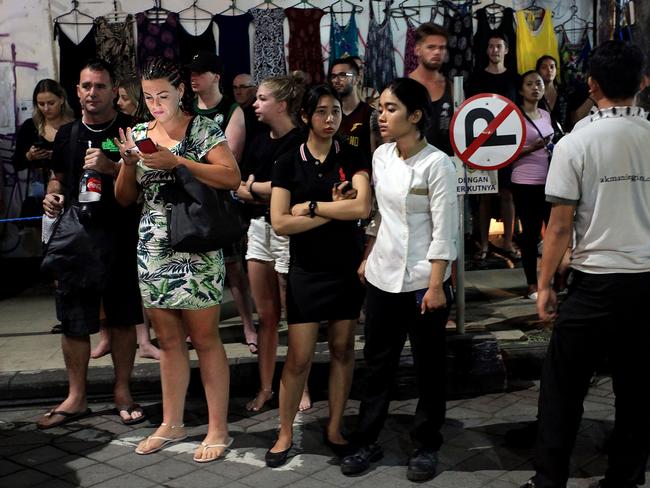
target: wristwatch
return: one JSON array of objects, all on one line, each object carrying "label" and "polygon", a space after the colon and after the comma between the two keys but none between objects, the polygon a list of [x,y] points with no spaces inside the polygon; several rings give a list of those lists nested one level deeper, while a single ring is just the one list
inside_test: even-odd
[{"label": "wristwatch", "polygon": [[316,217],[317,201],[310,201],[308,209],[309,209],[309,216],[312,218]]}]

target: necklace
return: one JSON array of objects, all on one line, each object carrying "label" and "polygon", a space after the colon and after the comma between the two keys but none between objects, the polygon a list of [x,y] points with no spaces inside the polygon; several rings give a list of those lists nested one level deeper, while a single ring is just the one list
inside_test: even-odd
[{"label": "necklace", "polygon": [[85,128],[90,131],[94,133],[101,133],[109,129],[113,124],[116,121],[118,114],[116,114],[113,120],[105,127],[101,129],[94,129],[88,126],[83,120],[83,118],[81,121]]}]

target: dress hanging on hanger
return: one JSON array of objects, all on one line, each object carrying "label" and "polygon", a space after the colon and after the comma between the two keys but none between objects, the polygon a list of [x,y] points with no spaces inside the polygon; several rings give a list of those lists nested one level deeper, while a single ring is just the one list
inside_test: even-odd
[{"label": "dress hanging on hanger", "polygon": [[284,52],[284,41],[283,24],[285,17],[283,9],[279,8],[253,8],[248,11],[253,17],[253,24],[255,29],[254,40],[254,78],[257,85],[266,78],[284,75],[286,74],[286,62]]},{"label": "dress hanging on hanger", "polygon": [[[395,63],[393,38],[390,23],[390,17],[386,14],[382,23],[378,24],[376,20],[373,8],[373,0],[370,0],[370,23],[366,42],[367,46],[365,54],[365,84],[377,90],[380,90],[391,81],[397,77]],[[386,8],[383,10],[387,13],[389,9],[389,2],[386,2]]]},{"label": "dress hanging on hanger", "polygon": [[161,56],[176,62],[180,62],[180,54],[178,42],[178,27],[179,23],[178,14],[173,12],[168,12],[164,22],[158,23],[147,16],[144,12],[136,13],[137,30],[138,34],[137,61],[138,68],[141,69],[148,58],[156,56]]},{"label": "dress hanging on hanger", "polygon": [[330,14],[331,18],[330,39],[330,60],[334,60],[340,58],[348,56],[358,56],[358,37],[359,33],[356,21],[354,9],[351,13],[348,23],[342,27],[337,21],[333,9]]},{"label": "dress hanging on hanger", "polygon": [[223,63],[223,70],[222,78],[224,87],[230,94],[233,78],[239,74],[246,73],[251,74],[250,53],[249,26],[254,17],[249,13],[244,13],[240,15],[226,15],[218,14],[214,16],[214,21],[217,23],[219,31],[219,55]]},{"label": "dress hanging on hanger", "polygon": [[[552,14],[550,9],[544,9],[541,25],[533,32],[529,24],[534,20],[535,14],[527,10],[521,10],[516,12],[516,18],[517,28],[516,32],[517,42],[517,66],[519,74],[523,74],[527,71],[535,69],[537,59],[544,55],[551,55],[557,60],[559,56],[558,44],[553,25],[552,18]],[[557,66],[557,76],[560,76],[561,67]]]},{"label": "dress hanging on hanger", "polygon": [[447,30],[449,34],[448,43],[448,75],[451,79],[455,76],[463,76],[466,81],[473,70],[472,36],[473,34],[473,20],[472,16],[471,3],[462,4],[457,6],[445,1],[444,10],[444,26]]},{"label": "dress hanging on hanger", "polygon": [[207,51],[212,53],[216,53],[216,43],[211,20],[207,28],[201,33],[195,35],[190,32],[184,27],[182,21],[178,26],[177,30],[180,61],[183,66],[189,64],[194,56],[200,51]]},{"label": "dress hanging on hanger", "polygon": [[72,41],[62,30],[58,23],[54,24],[54,38],[58,40],[60,56],[59,65],[59,74],[60,82],[67,94],[67,100],[75,113],[76,118],[81,115],[81,108],[76,88],[79,81],[79,74],[86,61],[97,56],[97,47],[95,39],[95,25],[92,25],[90,30],[82,40],[77,44]]},{"label": "dress hanging on hanger", "polygon": [[505,35],[509,42],[508,53],[505,58],[505,67],[513,72],[517,72],[516,41],[516,36],[514,18],[514,10],[510,8],[504,8],[501,14],[500,22],[497,26],[490,22],[489,15],[486,7],[476,10],[477,27],[473,39],[472,47],[474,59],[474,70],[483,70],[489,63],[489,59],[487,55],[487,47],[490,39],[494,34],[499,33]]},{"label": "dress hanging on hanger", "polygon": [[415,34],[416,28],[408,17],[406,17],[406,31],[405,38],[406,36],[404,56],[404,76],[406,76],[417,68],[418,64],[417,58],[414,51],[416,43],[416,38]]},{"label": "dress hanging on hanger", "polygon": [[106,17],[102,16],[95,19],[95,39],[97,47],[97,56],[109,63],[113,67],[116,79],[120,81],[130,79],[136,77],[135,54],[135,45],[133,31],[133,25],[134,19],[133,15],[129,14],[123,22],[110,22]]},{"label": "dress hanging on hanger", "polygon": [[320,36],[320,21],[325,12],[319,8],[303,8],[291,7],[284,10],[289,23],[288,65],[290,70],[301,70],[307,73],[312,84],[320,84],[326,81],[323,69],[322,50]]}]

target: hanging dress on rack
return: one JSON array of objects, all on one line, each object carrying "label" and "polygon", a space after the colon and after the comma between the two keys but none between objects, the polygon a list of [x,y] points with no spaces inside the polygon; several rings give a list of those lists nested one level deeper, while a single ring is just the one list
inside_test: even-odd
[{"label": "hanging dress on rack", "polygon": [[408,76],[413,71],[417,68],[418,64],[417,58],[415,54],[416,36],[415,34],[416,28],[408,17],[406,17],[406,31],[405,38],[406,36],[404,55],[404,76]]},{"label": "hanging dress on rack", "polygon": [[296,8],[292,7],[285,9],[285,14],[289,22],[288,64],[290,70],[301,70],[309,75],[311,84],[320,84],[326,82],[323,65],[320,31],[320,21],[324,14],[323,10],[319,8]]},{"label": "hanging dress on rack", "polygon": [[330,15],[331,19],[330,38],[330,50],[329,59],[333,60],[349,56],[358,56],[358,29],[355,16],[354,9],[351,13],[349,22],[345,26],[341,26],[337,21],[333,10]]},{"label": "hanging dress on rack", "polygon": [[210,20],[208,27],[201,33],[197,35],[191,34],[180,22],[177,29],[180,61],[183,66],[189,64],[194,56],[200,51],[208,51],[212,53],[216,53],[216,43],[214,35],[212,22]]},{"label": "hanging dress on rack", "polygon": [[262,9],[260,8],[255,8],[248,10],[253,18],[253,24],[255,29],[254,42],[254,58],[253,62],[254,68],[254,77],[256,84],[267,78],[278,76],[286,74],[286,62],[284,52],[284,45],[283,22],[285,17],[284,10],[279,8]]},{"label": "hanging dress on rack", "polygon": [[560,62],[562,70],[562,84],[568,88],[583,89],[587,84],[588,58],[592,50],[587,29],[585,29],[579,42],[573,44],[566,33],[563,29],[560,51]]},{"label": "hanging dress on rack", "polygon": [[[517,66],[519,74],[535,69],[537,59],[544,55],[551,55],[557,60],[559,57],[558,45],[552,21],[552,13],[550,9],[545,9],[543,15],[541,24],[534,33],[531,29],[529,23],[534,23],[535,18],[535,14],[528,10],[521,10],[516,12],[516,20],[517,26],[516,30],[517,44]],[[557,65],[557,75],[560,76],[561,67]]]},{"label": "hanging dress on rack", "polygon": [[490,38],[495,34],[503,34],[508,39],[509,43],[508,53],[505,58],[505,67],[513,72],[517,72],[516,41],[516,36],[514,18],[514,10],[511,8],[505,8],[502,13],[500,23],[493,28],[493,24],[490,20],[491,15],[487,11],[487,7],[476,10],[477,26],[476,31],[474,35],[472,47],[474,59],[474,70],[483,70],[489,63],[489,59],[487,55],[487,48]]},{"label": "hanging dress on rack", "polygon": [[[386,85],[397,77],[395,63],[393,38],[390,23],[390,16],[386,15],[382,23],[378,24],[376,20],[373,8],[373,0],[370,0],[370,20],[368,34],[366,43],[365,62],[366,67],[365,78],[365,84],[377,90],[382,90]],[[390,4],[387,1],[385,11],[387,12]]]},{"label": "hanging dress on rack", "polygon": [[133,31],[133,25],[134,19],[133,15],[128,14],[124,22],[111,22],[104,17],[99,17],[95,19],[95,39],[97,47],[97,56],[110,64],[114,68],[115,76],[118,81],[131,79],[137,77],[135,62],[135,45]]},{"label": "hanging dress on rack", "polygon": [[230,92],[234,77],[239,74],[251,72],[250,56],[249,26],[253,18],[252,14],[245,13],[244,14],[231,16],[218,14],[213,17],[219,28],[219,55],[223,63],[223,71],[222,78],[224,87]]},{"label": "hanging dress on rack", "polygon": [[447,30],[449,34],[448,41],[448,75],[451,79],[455,76],[463,76],[466,81],[473,70],[472,36],[473,34],[473,22],[471,6],[471,2],[455,6],[453,6],[446,1],[445,6],[444,21],[443,25]]},{"label": "hanging dress on rack", "polygon": [[58,40],[60,56],[59,69],[59,74],[60,82],[67,94],[67,100],[74,111],[77,118],[82,114],[76,87],[79,82],[79,74],[86,61],[97,56],[97,47],[95,39],[95,32],[96,26],[92,25],[89,31],[79,44],[75,44],[63,31],[58,23],[54,24],[54,38]]},{"label": "hanging dress on rack", "polygon": [[176,62],[180,62],[180,57],[178,41],[178,28],[179,22],[177,13],[169,12],[165,21],[161,23],[157,23],[148,18],[145,13],[140,12],[136,14],[138,36],[137,59],[137,66],[140,70],[149,57],[160,56]]}]

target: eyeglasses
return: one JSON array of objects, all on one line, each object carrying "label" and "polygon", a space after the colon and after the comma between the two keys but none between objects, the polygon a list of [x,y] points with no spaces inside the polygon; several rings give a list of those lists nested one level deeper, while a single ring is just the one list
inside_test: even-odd
[{"label": "eyeglasses", "polygon": [[243,89],[252,88],[256,86],[257,85],[251,84],[247,84],[245,85],[233,85],[233,90],[239,90]]},{"label": "eyeglasses", "polygon": [[346,78],[350,78],[355,76],[355,73],[349,72],[342,72],[340,73],[335,73],[337,74],[332,73],[329,77],[329,79],[333,81],[337,79],[340,80],[345,80]]}]

